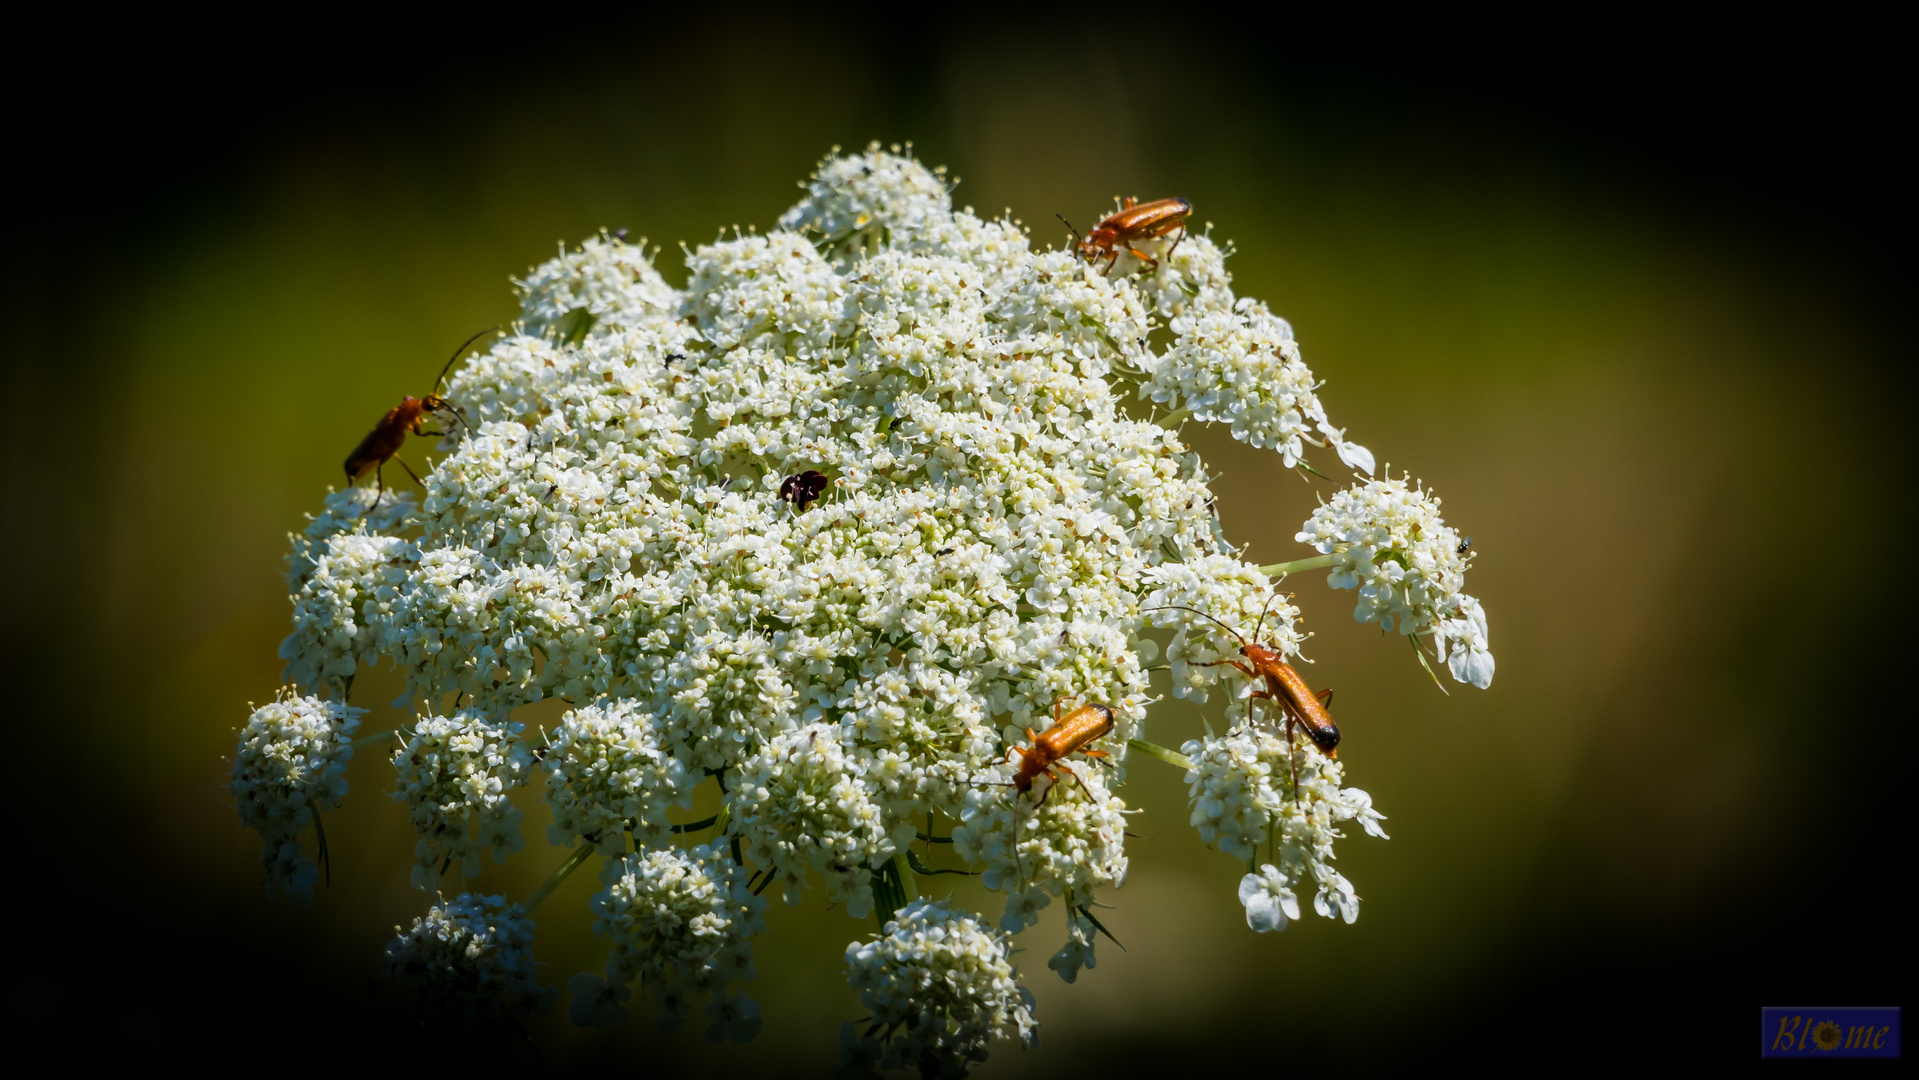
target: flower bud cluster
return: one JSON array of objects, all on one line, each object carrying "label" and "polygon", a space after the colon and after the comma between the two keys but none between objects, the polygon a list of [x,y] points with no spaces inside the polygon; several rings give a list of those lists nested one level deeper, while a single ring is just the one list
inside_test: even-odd
[{"label": "flower bud cluster", "polygon": [[308,696],[297,696],[290,686],[273,702],[254,710],[238,737],[229,784],[242,824],[261,834],[268,892],[304,907],[311,902],[319,868],[304,854],[299,838],[318,813],[336,807],[347,793],[346,767],[353,754],[352,736],[366,710]]},{"label": "flower bud cluster", "polygon": [[451,901],[440,900],[408,930],[395,926],[396,937],[387,945],[381,971],[383,978],[408,984],[425,1019],[455,1026],[487,1027],[497,1022],[522,1019],[531,1012],[548,1012],[557,995],[557,988],[539,986],[531,949],[535,925],[518,904],[506,904],[502,897],[462,893]]},{"label": "flower bud cluster", "polygon": [[601,701],[566,713],[555,735],[550,736],[541,767],[546,773],[545,797],[554,817],[547,836],[556,845],[570,845],[576,837],[585,839],[605,855],[616,856],[626,851],[629,829],[640,846],[661,846],[671,838],[668,808],[689,806],[697,775],[690,773],[674,754],[661,748],[655,717],[633,700]]},{"label": "flower bud cluster", "polygon": [[1327,756],[1300,730],[1290,746],[1281,729],[1258,723],[1241,723],[1223,735],[1188,741],[1181,750],[1193,763],[1187,775],[1191,821],[1205,842],[1252,865],[1264,847],[1272,861],[1243,879],[1239,894],[1250,925],[1256,932],[1284,928],[1288,918],[1299,917],[1295,889],[1309,877],[1319,888],[1314,907],[1326,918],[1337,912],[1349,923],[1356,919],[1358,899],[1350,883],[1331,866],[1338,822],[1356,820],[1369,835],[1386,838],[1370,796],[1360,788],[1342,788],[1343,766]]},{"label": "flower bud cluster", "polygon": [[508,801],[508,792],[529,780],[534,762],[522,738],[524,724],[497,721],[478,709],[468,708],[446,717],[428,716],[418,721],[405,745],[393,758],[398,775],[393,798],[409,807],[418,839],[412,883],[422,890],[437,890],[444,865],[457,862],[466,878],[478,875],[483,854],[490,850],[498,862],[524,846],[520,830],[523,813]]},{"label": "flower bud cluster", "polygon": [[606,862],[600,875],[605,888],[592,898],[595,934],[613,943],[604,976],[576,975],[568,986],[574,995],[571,1018],[581,1026],[608,1027],[630,1019],[623,1003],[630,999],[635,978],[658,995],[663,1009],[658,1020],[663,1030],[677,1027],[689,1012],[691,995],[711,994],[709,1039],[750,1042],[760,1027],[757,1002],[723,992],[734,981],[754,978],[751,936],[764,929],[762,915],[767,902],[747,889],[747,873],[732,861],[724,847],[703,845],[686,851],[670,848],[632,853]]},{"label": "flower bud cluster", "polygon": [[1485,618],[1479,602],[1463,592],[1465,571],[1470,559],[1457,532],[1442,522],[1439,498],[1402,480],[1380,479],[1343,490],[1313,513],[1295,539],[1335,558],[1328,584],[1335,589],[1358,589],[1354,620],[1409,635],[1432,634],[1443,660],[1451,650],[1454,677],[1485,689],[1490,684],[1494,662],[1487,647]]},{"label": "flower bud cluster", "polygon": [[1008,960],[1008,938],[940,902],[916,901],[907,904],[874,940],[850,943],[845,952],[849,982],[872,1015],[872,1026],[861,1036],[850,1025],[842,1031],[841,1062],[857,1069],[918,1067],[924,1075],[962,1074],[967,1063],[985,1060],[991,1040],[1016,1036],[1027,1046],[1039,1045],[1031,994],[1017,983],[1017,973]]}]

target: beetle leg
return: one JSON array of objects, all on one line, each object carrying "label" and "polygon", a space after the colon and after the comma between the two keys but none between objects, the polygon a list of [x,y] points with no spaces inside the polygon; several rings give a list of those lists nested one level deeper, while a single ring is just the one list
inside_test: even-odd
[{"label": "beetle leg", "polygon": [[1329,708],[1333,697],[1333,692],[1330,688],[1320,691],[1315,695],[1324,707]]},{"label": "beetle leg", "polygon": [[1045,770],[1045,774],[1051,779],[1052,783],[1049,784],[1036,805],[1036,809],[1043,806],[1046,801],[1050,796],[1051,791],[1056,787],[1059,779],[1057,774],[1052,766],[1048,766]]},{"label": "beetle leg", "polygon": [[1129,245],[1125,249],[1146,264],[1146,268],[1149,273],[1156,271],[1159,264],[1157,260],[1133,247]]},{"label": "beetle leg", "polygon": [[1189,665],[1195,667],[1200,667],[1230,665],[1236,668],[1249,677],[1257,680],[1261,677],[1253,670],[1237,660],[1229,658],[1218,661]]},{"label": "beetle leg", "polygon": [[1173,244],[1167,251],[1166,256],[1169,260],[1174,252],[1187,234],[1186,224],[1182,221],[1179,227],[1179,235],[1175,240]]},{"label": "beetle leg", "polygon": [[1062,695],[1056,699],[1053,708],[1053,715],[1055,726],[1061,722],[1060,704],[1067,699],[1067,695]]},{"label": "beetle leg", "polygon": [[1298,786],[1297,764],[1294,734],[1297,720],[1295,712],[1290,702],[1283,698],[1276,698],[1285,715],[1285,730],[1294,801],[1297,807],[1300,801]]},{"label": "beetle leg", "polygon": [[404,460],[398,458],[397,453],[393,455],[393,460],[398,461],[408,473],[415,483],[423,488],[425,486],[418,476]]},{"label": "beetle leg", "polygon": [[363,516],[368,516],[379,504],[383,495],[383,473],[384,459],[376,467],[376,500],[363,512]]},{"label": "beetle leg", "polygon": [[1094,750],[1082,750],[1081,753],[1090,758],[1106,758],[1111,756],[1107,751]]},{"label": "beetle leg", "polygon": [[1090,789],[1086,787],[1082,778],[1079,777],[1076,771],[1067,766],[1063,761],[1056,764],[1058,768],[1064,771],[1074,779],[1080,785],[1087,795],[1090,801],[1091,796]]}]

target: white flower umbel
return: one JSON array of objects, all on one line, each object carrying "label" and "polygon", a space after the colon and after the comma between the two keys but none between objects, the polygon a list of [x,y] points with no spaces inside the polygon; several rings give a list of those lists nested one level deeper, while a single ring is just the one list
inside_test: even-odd
[{"label": "white flower umbel", "polygon": [[662,846],[671,836],[668,808],[690,806],[692,789],[697,779],[670,751],[661,748],[654,716],[638,703],[627,700],[602,702],[568,712],[548,743],[541,767],[546,773],[546,799],[554,817],[547,834],[552,844],[570,844],[577,836],[596,846],[602,855],[617,856],[628,850],[627,830],[641,847]]},{"label": "white flower umbel", "polygon": [[751,936],[762,929],[766,901],[747,890],[747,874],[721,846],[698,846],[689,851],[670,849],[635,853],[606,862],[600,878],[606,887],[592,898],[595,934],[613,943],[604,978],[580,973],[568,983],[574,999],[570,1014],[576,1025],[602,1027],[625,1022],[629,1017],[623,1003],[630,999],[635,978],[659,997],[662,1007],[658,1023],[664,1030],[677,1027],[689,1011],[691,995],[712,994],[710,1038],[747,1042],[759,1031],[758,1005],[742,996],[728,997],[723,992],[733,981],[754,978]]},{"label": "white flower umbel", "polygon": [[[871,1025],[861,1038],[842,1032],[842,1062],[847,1065],[869,1064],[878,1055],[883,1068],[918,1067],[925,1076],[962,1074],[967,1063],[985,1060],[991,1040],[1017,1036],[1027,1047],[1039,1044],[1031,994],[1018,984],[1016,971],[1008,961],[1008,939],[970,915],[937,902],[916,901],[907,904],[874,940],[850,943],[846,950],[848,980],[871,1015]],[[883,1046],[883,1055],[873,1054],[872,1042]]]},{"label": "white flower umbel", "polygon": [[1370,795],[1360,789],[1340,787],[1344,772],[1339,762],[1327,757],[1301,730],[1289,748],[1282,731],[1257,721],[1235,726],[1224,735],[1189,741],[1181,748],[1192,764],[1187,774],[1191,820],[1205,842],[1252,865],[1264,848],[1270,862],[1244,878],[1238,892],[1250,926],[1257,932],[1284,928],[1288,919],[1299,917],[1294,891],[1309,877],[1319,888],[1314,907],[1324,916],[1337,911],[1349,923],[1356,919],[1358,899],[1349,882],[1330,866],[1339,821],[1358,820],[1365,832],[1384,839],[1383,816],[1372,808]]},{"label": "white flower umbel", "polygon": [[497,862],[524,846],[519,827],[524,813],[510,804],[507,793],[528,780],[534,762],[521,737],[524,724],[498,722],[476,709],[465,709],[449,717],[428,716],[419,720],[404,747],[393,755],[398,778],[393,798],[409,807],[415,829],[420,834],[412,877],[415,888],[437,890],[444,865],[458,864],[466,878],[479,874],[482,854],[491,849]]},{"label": "white flower umbel", "polygon": [[346,767],[353,754],[352,736],[366,710],[296,694],[287,687],[273,703],[255,709],[239,735],[229,784],[242,824],[260,833],[267,891],[303,907],[311,902],[319,868],[303,851],[299,837],[309,825],[317,825],[317,814],[336,807],[347,793]]},{"label": "white flower umbel", "polygon": [[865,776],[865,764],[849,753],[837,725],[815,724],[776,738],[742,765],[726,799],[747,855],[782,882],[788,903],[797,903],[810,870],[822,875],[830,900],[846,903],[850,914],[861,918],[872,911],[873,896],[866,867],[879,865],[912,838],[912,824],[895,823],[892,836]]},{"label": "white flower umbel", "polygon": [[570,253],[563,248],[557,258],[531,270],[525,279],[516,283],[521,294],[523,329],[536,337],[551,332],[579,339],[591,334],[604,335],[669,314],[678,306],[678,294],[665,282],[646,253],[644,240],[629,245],[622,236],[603,233]]},{"label": "white flower umbel", "polygon": [[1440,500],[1420,487],[1409,486],[1405,479],[1381,479],[1355,485],[1339,492],[1312,514],[1295,539],[1332,556],[1331,588],[1359,590],[1353,618],[1407,635],[1432,635],[1443,661],[1451,643],[1459,643],[1451,666],[1456,679],[1486,688],[1493,675],[1493,658],[1487,649],[1485,617],[1478,601],[1464,593],[1464,574],[1471,557],[1457,532],[1444,524],[1439,512]]},{"label": "white flower umbel", "polygon": [[1161,357],[1148,354],[1140,365],[1149,377],[1139,388],[1139,396],[1190,413],[1196,419],[1228,424],[1233,438],[1257,447],[1278,449],[1285,467],[1292,468],[1304,461],[1306,444],[1332,448],[1342,463],[1370,474],[1375,466],[1371,451],[1344,438],[1344,429],[1333,427],[1317,394],[1319,383],[1305,363],[1290,325],[1252,297],[1235,299],[1223,264],[1226,254],[1203,235],[1182,239],[1151,281],[1159,313],[1171,316],[1172,346]]},{"label": "white flower umbel", "polygon": [[535,925],[518,904],[507,904],[502,897],[462,893],[451,901],[440,900],[408,930],[395,926],[396,936],[387,946],[381,972],[384,978],[407,983],[424,1018],[449,1025],[486,1028],[502,1020],[520,1020],[533,1011],[547,1012],[557,995],[557,988],[539,986],[531,949]]},{"label": "white flower umbel", "polygon": [[[1252,683],[1229,666],[1243,642],[1187,608],[1293,658],[1305,638],[1298,606],[1274,595],[1272,576],[1305,567],[1251,565],[1220,524],[1206,463],[1182,441],[1182,421],[1214,422],[1308,474],[1372,462],[1330,417],[1291,327],[1257,300],[1234,296],[1225,248],[1205,235],[1153,239],[1108,269],[1032,243],[1020,223],[953,207],[944,175],[877,146],[824,161],[773,231],[738,230],[686,251],[686,287],[667,286],[644,247],[604,233],[526,273],[518,322],[451,373],[442,394],[457,411],[417,492],[341,491],[293,545],[288,572],[296,619],[281,651],[297,693],[342,702],[367,664],[391,663],[419,717],[399,758],[400,792],[420,833],[415,883],[433,889],[455,861],[465,875],[521,844],[511,790],[538,774],[554,820],[547,839],[575,849],[541,894],[597,853],[616,859],[600,903],[620,960],[579,1006],[590,1023],[615,1015],[644,964],[657,964],[666,1013],[684,1015],[688,994],[707,992],[714,1038],[750,1035],[758,1007],[725,987],[744,950],[700,951],[746,923],[741,877],[797,903],[806,889],[895,930],[868,947],[869,971],[935,972],[971,987],[885,975],[888,1043],[849,1040],[851,1062],[961,1063],[993,1031],[1029,1031],[1030,1018],[1009,980],[988,992],[954,972],[1003,969],[1005,940],[968,917],[921,904],[888,924],[935,863],[964,862],[1004,896],[1003,931],[1025,930],[1056,897],[1068,915],[1068,941],[1050,966],[1069,981],[1093,965],[1094,900],[1113,895],[1127,875],[1123,790],[1132,748],[1185,766],[1179,754],[1147,742],[1148,707],[1167,689],[1197,703],[1224,688],[1234,720]],[[1363,816],[1314,748],[1297,750],[1307,784],[1296,807],[1259,737],[1206,753],[1210,840],[1237,853],[1263,849],[1277,876],[1247,907],[1262,927],[1297,908],[1282,892],[1311,877],[1328,911],[1352,911],[1351,887],[1330,870],[1331,823]],[[1492,671],[1483,612],[1439,561],[1428,584],[1367,593],[1382,619],[1427,635],[1458,677],[1484,685]],[[1020,794],[1007,755],[1066,708],[1108,705],[1113,728],[1075,748]],[[557,696],[569,707],[535,761],[515,711]],[[1415,570],[1414,547],[1371,540],[1369,587],[1388,564]],[[710,778],[721,809],[709,823],[668,822]],[[698,857],[666,850],[677,832],[710,830]],[[1305,564],[1330,566],[1360,542],[1341,538]],[[700,910],[728,921],[709,941]],[[1150,631],[1172,629],[1163,663]]]},{"label": "white flower umbel", "polygon": [[[977,787],[968,792],[967,804],[953,833],[954,849],[962,858],[984,866],[982,881],[988,888],[1005,889],[1009,899],[1000,926],[1013,933],[1035,922],[1049,895],[1065,895],[1073,907],[1093,902],[1102,886],[1117,887],[1123,883],[1129,862],[1123,849],[1125,803],[1110,791],[1110,771],[1083,758],[1065,765],[1074,775],[1062,771],[1058,783],[1041,778],[1030,794],[1022,795],[1007,787]],[[1003,765],[985,776],[1004,784],[1012,779],[1012,767]]]}]

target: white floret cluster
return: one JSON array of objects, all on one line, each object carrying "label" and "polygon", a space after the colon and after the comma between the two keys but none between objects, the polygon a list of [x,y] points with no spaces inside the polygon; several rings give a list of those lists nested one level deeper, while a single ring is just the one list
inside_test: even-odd
[{"label": "white floret cluster", "polygon": [[582,335],[625,326],[673,312],[679,298],[647,257],[644,239],[627,244],[622,235],[602,234],[569,251],[562,245],[557,257],[529,272],[526,278],[515,282],[521,295],[521,327],[524,332],[538,337],[553,331]]},{"label": "white floret cluster", "polygon": [[499,862],[524,846],[520,828],[524,813],[509,801],[508,792],[528,781],[534,761],[522,738],[524,724],[498,721],[478,709],[468,708],[446,717],[428,715],[417,722],[405,744],[393,757],[398,775],[393,799],[408,805],[418,837],[412,879],[415,888],[437,890],[444,866],[457,863],[466,877],[478,876],[482,855],[490,850]]},{"label": "white floret cluster", "polygon": [[1457,532],[1442,522],[1439,498],[1400,479],[1379,479],[1342,490],[1313,513],[1295,538],[1334,558],[1328,582],[1333,589],[1358,589],[1354,620],[1406,635],[1431,634],[1442,661],[1448,659],[1455,678],[1486,689],[1495,670],[1480,602],[1464,593],[1464,576],[1471,557]]},{"label": "white floret cluster", "polygon": [[305,854],[299,838],[320,812],[336,808],[347,792],[346,767],[353,754],[352,738],[366,710],[310,696],[298,696],[291,687],[284,688],[276,700],[253,711],[240,735],[233,759],[229,790],[234,797],[241,823],[260,834],[268,892],[303,907],[311,903],[319,866]]},{"label": "white floret cluster", "polygon": [[1225,254],[1206,236],[1184,240],[1153,278],[1158,311],[1168,316],[1173,339],[1170,349],[1139,364],[1149,377],[1138,389],[1141,397],[1190,412],[1198,420],[1228,424],[1233,438],[1256,447],[1278,449],[1286,469],[1303,463],[1307,444],[1333,448],[1342,463],[1370,474],[1375,463],[1369,450],[1344,438],[1344,429],[1333,427],[1316,392],[1320,384],[1304,362],[1291,326],[1254,298],[1235,298],[1223,267]]},{"label": "white floret cluster", "polygon": [[[606,233],[528,273],[515,327],[452,374],[443,395],[459,409],[419,497],[357,489],[332,494],[288,560],[295,624],[280,651],[297,692],[342,702],[364,665],[391,662],[419,719],[401,730],[397,792],[420,833],[413,883],[431,891],[454,862],[467,876],[522,845],[512,790],[540,776],[555,845],[582,843],[609,861],[594,908],[615,948],[607,978],[578,982],[577,1018],[606,1022],[646,973],[677,1017],[689,992],[708,992],[718,1037],[751,1037],[758,1006],[723,989],[749,969],[760,892],[774,884],[790,904],[810,888],[889,929],[849,952],[858,984],[879,994],[891,1038],[870,1064],[976,1060],[991,1036],[1032,1033],[1030,1006],[1005,964],[1006,940],[1062,897],[1069,939],[1049,965],[1068,982],[1093,964],[1094,904],[1124,882],[1127,749],[1144,735],[1158,627],[1174,627],[1164,658],[1175,695],[1200,702],[1219,686],[1246,693],[1232,629],[1294,658],[1304,640],[1299,610],[1223,535],[1203,461],[1179,437],[1180,416],[1230,425],[1233,435],[1304,469],[1311,448],[1370,474],[1372,456],[1331,423],[1290,327],[1258,302],[1234,296],[1223,249],[1204,236],[1146,241],[1161,263],[1106,271],[1066,251],[1035,251],[1021,226],[954,209],[940,173],[879,147],[826,160],[774,232],[725,235],[688,252],[686,288],[668,286],[642,247]],[[1271,889],[1246,902],[1268,924],[1305,873],[1349,920],[1357,901],[1330,865],[1333,821],[1377,822],[1363,793],[1340,789],[1338,766],[1300,749],[1303,809],[1274,775],[1272,734],[1238,729],[1194,764],[1209,793],[1207,839],[1237,853],[1278,837]],[[941,905],[903,905],[921,832],[952,828],[950,849],[1007,898],[998,934]],[[1054,777],[1019,775],[1006,758],[1067,701],[1108,705],[1114,724]],[[1415,600],[1455,672],[1480,670],[1486,623],[1452,572]],[[535,757],[513,712],[553,696],[571,706]],[[721,810],[700,825],[670,822],[711,778]],[[1372,542],[1374,576],[1415,549]],[[681,853],[673,836],[709,828],[709,845]],[[1345,559],[1362,540],[1335,539],[1319,549]],[[1335,499],[1359,508],[1377,481]]]},{"label": "white floret cluster", "polygon": [[574,995],[571,1018],[581,1026],[606,1027],[626,1022],[635,978],[657,995],[661,1004],[659,1023],[664,1030],[679,1026],[690,1009],[690,996],[710,993],[708,1038],[749,1042],[760,1028],[758,1004],[741,995],[724,993],[730,983],[755,977],[751,936],[763,929],[765,900],[749,891],[747,874],[722,847],[704,845],[685,851],[671,848],[631,853],[606,862],[600,875],[605,888],[593,896],[594,933],[613,944],[603,977],[581,973],[568,984]]},{"label": "white floret cluster", "polygon": [[641,846],[663,846],[672,836],[669,808],[688,808],[698,776],[690,773],[678,758],[662,747],[653,715],[635,700],[603,701],[568,712],[548,742],[541,766],[546,774],[545,798],[554,818],[547,835],[555,845],[570,845],[577,836],[596,847],[601,854],[615,858],[629,849],[628,831]]},{"label": "white floret cluster", "polygon": [[1038,1046],[1038,1026],[1032,1014],[1033,996],[1017,983],[1017,973],[1008,960],[1008,937],[939,902],[914,901],[903,907],[876,938],[847,946],[848,981],[871,1014],[870,1028],[859,1034],[850,1024],[841,1031],[841,1063],[856,1072],[917,1067],[924,1076],[962,1074],[966,1063],[985,1060],[987,1044],[996,1039],[1018,1037],[1027,1046]]},{"label": "white floret cluster", "polygon": [[1247,721],[1223,734],[1190,741],[1181,748],[1193,765],[1186,774],[1192,823],[1206,842],[1252,866],[1264,848],[1269,862],[1242,880],[1239,893],[1250,926],[1257,931],[1280,929],[1300,915],[1294,890],[1309,878],[1318,886],[1314,907],[1323,916],[1341,915],[1348,924],[1356,918],[1359,899],[1349,881],[1331,867],[1339,822],[1357,820],[1369,835],[1387,838],[1369,794],[1357,788],[1342,788],[1343,766],[1325,754],[1300,730],[1291,745],[1276,727]]},{"label": "white floret cluster", "polygon": [[502,897],[462,893],[451,901],[438,902],[408,930],[395,926],[396,935],[386,947],[381,973],[384,978],[409,984],[419,1008],[429,1017],[451,1024],[484,1026],[503,1019],[519,1020],[532,1012],[549,1011],[558,989],[539,986],[531,950],[535,925],[519,905],[506,903]]}]

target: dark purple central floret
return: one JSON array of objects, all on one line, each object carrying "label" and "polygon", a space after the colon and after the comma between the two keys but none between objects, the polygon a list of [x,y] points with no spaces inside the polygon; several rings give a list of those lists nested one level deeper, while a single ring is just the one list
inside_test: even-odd
[{"label": "dark purple central floret", "polygon": [[782,483],[779,494],[780,500],[794,503],[798,510],[804,511],[812,501],[816,501],[831,482],[830,478],[814,470],[808,470],[799,474],[788,477]]}]

